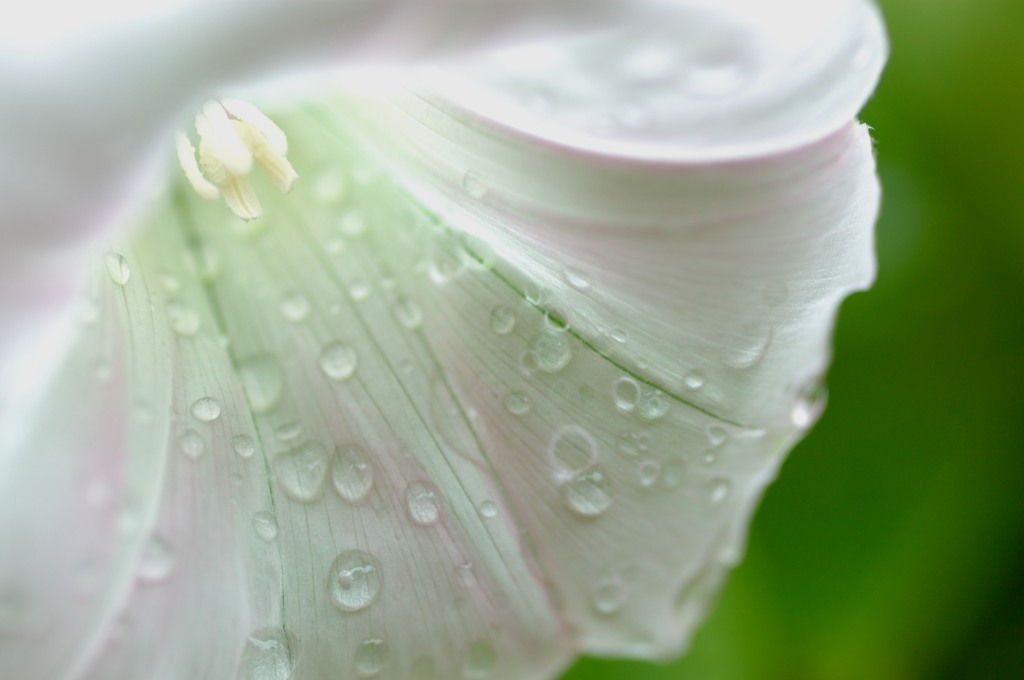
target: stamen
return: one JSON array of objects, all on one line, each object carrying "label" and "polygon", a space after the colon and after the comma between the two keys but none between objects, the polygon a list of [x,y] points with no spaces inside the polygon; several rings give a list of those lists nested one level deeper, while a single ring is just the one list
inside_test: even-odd
[{"label": "stamen", "polygon": [[176,134],[175,141],[178,158],[187,179],[197,193],[208,199],[222,197],[230,209],[239,217],[246,220],[254,219],[262,215],[262,208],[248,177],[251,172],[254,159],[273,184],[285,194],[290,191],[297,174],[285,156],[288,147],[285,133],[251,103],[229,98],[221,102],[208,101],[194,120],[199,137],[198,156],[185,130]]}]

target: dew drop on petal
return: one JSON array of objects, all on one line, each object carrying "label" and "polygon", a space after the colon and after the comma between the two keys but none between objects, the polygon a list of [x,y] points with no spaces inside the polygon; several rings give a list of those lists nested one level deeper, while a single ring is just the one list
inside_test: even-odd
[{"label": "dew drop on petal", "polygon": [[395,309],[398,320],[406,329],[413,330],[421,326],[423,321],[423,312],[417,302],[407,298],[398,301]]},{"label": "dew drop on petal", "polygon": [[243,458],[249,458],[254,455],[256,448],[254,439],[248,435],[241,434],[232,437],[232,447],[236,454]]},{"label": "dew drop on petal", "polygon": [[440,517],[441,510],[440,505],[440,493],[434,485],[428,482],[418,481],[410,484],[407,488],[406,493],[407,509],[410,519],[416,524],[422,526],[428,526],[437,522]]},{"label": "dew drop on petal", "polygon": [[175,564],[174,555],[170,548],[159,538],[151,537],[144,545],[139,555],[138,570],[138,576],[140,580],[150,583],[158,583],[167,579],[173,571]]},{"label": "dew drop on petal", "polygon": [[696,391],[702,388],[706,381],[704,376],[699,370],[691,370],[683,376],[683,384],[685,388]]},{"label": "dew drop on petal", "polygon": [[728,480],[719,478],[713,481],[710,490],[710,499],[713,504],[720,504],[728,497],[731,486]]},{"label": "dew drop on petal", "polygon": [[174,332],[183,337],[191,337],[197,334],[201,327],[201,319],[198,313],[190,306],[180,301],[169,301],[166,306],[166,311],[168,322]]},{"label": "dew drop on petal", "polygon": [[193,430],[188,430],[178,438],[178,444],[179,449],[183,455],[192,460],[198,460],[205,452],[205,443],[201,435]]},{"label": "dew drop on petal", "polygon": [[498,512],[497,505],[492,501],[485,501],[480,504],[479,511],[484,518],[493,518],[497,516]]},{"label": "dew drop on petal", "polygon": [[526,394],[522,392],[511,392],[504,397],[503,404],[506,410],[510,413],[514,415],[520,416],[528,414],[532,408],[532,403],[530,397]]},{"label": "dew drop on petal", "polygon": [[738,369],[746,369],[751,368],[758,364],[764,356],[771,341],[773,331],[771,326],[764,324],[750,327],[732,344],[723,347],[722,361],[727,366]]},{"label": "dew drop on petal", "polygon": [[355,444],[348,444],[338,448],[332,460],[331,471],[332,484],[337,492],[344,500],[354,504],[363,501],[372,489],[374,482],[374,470],[366,453],[361,447]]},{"label": "dew drop on petal", "polygon": [[317,501],[323,494],[326,482],[328,463],[328,455],[326,449],[318,442],[311,442],[280,454],[274,459],[273,468],[277,480],[287,496],[299,502],[307,503]]},{"label": "dew drop on petal", "polygon": [[339,609],[346,612],[358,611],[370,605],[378,595],[381,585],[380,570],[376,559],[368,553],[358,550],[346,550],[337,557],[330,568],[329,585],[329,592],[332,603]]},{"label": "dew drop on petal", "polygon": [[358,365],[358,359],[354,350],[350,345],[338,342],[325,347],[320,358],[320,367],[325,375],[335,381],[345,381],[353,375]]},{"label": "dew drop on petal", "polygon": [[656,484],[662,472],[661,464],[657,460],[650,459],[642,462],[638,468],[638,475],[641,486],[645,488],[650,488]]},{"label": "dew drop on petal", "polygon": [[565,333],[548,331],[537,335],[530,344],[528,354],[532,359],[537,369],[546,373],[554,373],[560,371],[570,363],[572,356],[570,343]]},{"label": "dew drop on petal", "polygon": [[194,402],[190,408],[191,415],[201,422],[211,422],[219,418],[221,414],[221,405],[217,400],[211,397],[203,397]]},{"label": "dew drop on petal", "polygon": [[591,604],[598,613],[607,616],[617,613],[622,607],[626,599],[626,589],[619,578],[601,580],[591,592]]},{"label": "dew drop on petal", "polygon": [[483,680],[491,676],[497,665],[497,655],[495,649],[489,642],[480,640],[472,643],[467,650],[463,670],[463,677],[467,680]]},{"label": "dew drop on petal", "polygon": [[517,319],[515,311],[511,308],[503,305],[499,305],[494,308],[490,315],[490,328],[495,334],[502,335],[506,335],[512,332],[516,325]]},{"label": "dew drop on petal", "polygon": [[566,281],[571,287],[581,291],[586,290],[590,288],[590,282],[581,272],[575,269],[569,268],[563,271],[563,276]]},{"label": "dew drop on petal", "polygon": [[345,236],[352,239],[358,239],[365,235],[367,228],[367,223],[362,213],[354,210],[349,210],[339,219],[338,226],[339,231]]},{"label": "dew drop on petal", "polygon": [[104,257],[104,262],[107,273],[112,282],[120,286],[126,285],[130,278],[131,274],[131,269],[126,259],[118,253],[112,252],[107,252]]},{"label": "dew drop on petal", "polygon": [[277,538],[278,532],[278,526],[274,517],[270,512],[262,511],[255,512],[252,519],[254,531],[259,538],[268,543],[273,541]]},{"label": "dew drop on petal", "polygon": [[357,678],[375,678],[379,676],[387,663],[389,655],[389,649],[384,640],[377,638],[365,640],[359,644],[355,652],[353,665]]},{"label": "dew drop on petal", "polygon": [[642,452],[647,450],[649,446],[649,436],[643,433],[633,432],[627,432],[620,436],[617,445],[617,450],[620,455],[627,458],[633,458],[637,456]]},{"label": "dew drop on petal", "polygon": [[594,518],[601,516],[607,511],[612,502],[612,495],[610,482],[602,470],[598,466],[578,473],[562,486],[562,495],[566,505],[570,510],[581,517]]},{"label": "dew drop on petal", "polygon": [[799,429],[806,429],[812,426],[820,417],[823,412],[827,402],[827,391],[820,382],[814,381],[799,391],[791,406],[790,417],[792,424]]},{"label": "dew drop on petal", "polygon": [[238,367],[239,378],[251,410],[257,414],[265,413],[271,410],[277,405],[284,388],[284,374],[280,363],[273,357],[269,355],[258,355],[239,362]]},{"label": "dew drop on petal", "polygon": [[281,312],[285,319],[292,323],[300,323],[306,320],[309,316],[311,309],[310,301],[303,294],[296,292],[290,292],[284,296],[281,302]]},{"label": "dew drop on petal", "polygon": [[621,376],[612,383],[612,395],[614,403],[617,409],[623,412],[630,412],[634,410],[640,397],[640,387],[638,382],[634,379],[628,376]]},{"label": "dew drop on petal", "polygon": [[671,491],[679,488],[685,480],[685,464],[683,460],[679,458],[674,458],[663,464],[660,478],[663,487]]},{"label": "dew drop on petal", "polygon": [[302,427],[301,423],[296,422],[294,423],[287,423],[282,425],[275,430],[275,435],[278,440],[283,443],[287,443],[298,439],[302,434]]},{"label": "dew drop on petal", "polygon": [[287,633],[281,628],[266,628],[255,632],[249,636],[242,654],[238,676],[239,680],[291,680],[295,665],[293,649],[295,645]]},{"label": "dew drop on petal", "polygon": [[644,389],[637,401],[636,409],[641,418],[648,420],[655,420],[664,416],[667,412],[670,405],[670,401],[667,395],[660,390],[652,388],[650,389]]}]

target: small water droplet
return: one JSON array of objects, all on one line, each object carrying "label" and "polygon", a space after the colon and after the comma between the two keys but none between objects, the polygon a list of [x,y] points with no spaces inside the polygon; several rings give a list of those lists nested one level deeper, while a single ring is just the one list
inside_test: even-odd
[{"label": "small water droplet", "polygon": [[670,405],[670,401],[667,395],[663,392],[655,388],[644,389],[637,402],[636,408],[640,417],[646,420],[655,420],[664,416],[667,412]]},{"label": "small water droplet", "polygon": [[503,405],[508,412],[514,415],[520,416],[528,414],[532,408],[532,403],[530,397],[526,394],[522,392],[513,392],[506,395],[503,400]]},{"label": "small water droplet", "polygon": [[816,423],[822,414],[827,403],[827,390],[819,380],[812,380],[799,390],[791,406],[790,417],[792,424],[799,429],[807,429]]},{"label": "small water droplet", "polygon": [[724,479],[715,479],[711,486],[710,493],[710,499],[713,504],[720,504],[728,497],[731,486],[728,480]]},{"label": "small water droplet", "polygon": [[359,644],[354,655],[354,668],[356,675],[360,678],[374,678],[379,676],[387,663],[389,655],[389,649],[384,640],[377,638],[366,640]]},{"label": "small water droplet", "polygon": [[466,562],[456,567],[456,573],[459,580],[463,587],[470,589],[477,585],[477,578],[474,569],[474,565],[470,562]]},{"label": "small water droplet", "polygon": [[195,430],[188,430],[178,438],[178,442],[179,450],[188,458],[192,460],[198,460],[205,452],[205,443],[202,437]]},{"label": "small water droplet", "polygon": [[422,325],[423,319],[423,313],[418,303],[410,299],[405,298],[398,301],[395,308],[397,317],[400,323],[406,328],[410,330],[414,330]]},{"label": "small water droplet", "polygon": [[322,204],[329,205],[337,204],[344,200],[347,190],[347,183],[344,175],[340,170],[332,169],[321,173],[315,179],[312,187],[314,196],[317,201]]},{"label": "small water droplet", "polygon": [[705,431],[710,446],[716,448],[722,446],[728,438],[729,434],[725,426],[719,423],[711,423],[706,426]]},{"label": "small water droplet", "polygon": [[181,289],[181,285],[180,280],[175,275],[168,272],[161,272],[158,276],[161,284],[168,293],[174,293]]},{"label": "small water droplet", "polygon": [[175,563],[173,552],[163,541],[155,537],[151,537],[144,545],[140,553],[137,574],[139,579],[148,583],[158,583],[167,579],[173,571]]},{"label": "small water droplet", "polygon": [[624,344],[628,342],[628,333],[622,329],[617,328],[610,331],[610,336],[612,340],[620,344]]},{"label": "small water droplet", "polygon": [[766,324],[762,324],[749,327],[729,345],[723,347],[722,360],[727,366],[738,369],[748,369],[758,364],[764,356],[772,338],[772,327]]},{"label": "small water droplet", "polygon": [[591,594],[591,603],[595,610],[602,615],[610,616],[620,611],[626,600],[626,589],[619,578],[601,580]]},{"label": "small water droplet", "polygon": [[706,381],[704,374],[697,370],[691,370],[683,376],[683,385],[690,390],[700,390],[704,385]]},{"label": "small water droplet", "polygon": [[634,379],[628,376],[621,376],[614,381],[612,385],[612,394],[614,403],[617,409],[623,412],[631,412],[636,407],[640,394],[640,387],[638,382]]},{"label": "small water droplet", "polygon": [[112,252],[107,252],[104,257],[104,262],[106,270],[112,282],[120,286],[126,285],[130,278],[131,274],[131,269],[126,259],[118,253]]},{"label": "small water droplet", "polygon": [[685,480],[685,463],[682,459],[674,458],[665,463],[662,468],[661,479],[662,485],[669,490],[674,490],[680,487]]},{"label": "small water droplet", "polygon": [[166,311],[168,322],[174,332],[183,337],[191,337],[197,334],[201,327],[201,318],[197,312],[187,304],[177,301],[171,300],[166,305]]},{"label": "small water droplet", "polygon": [[638,475],[641,486],[645,488],[650,488],[656,484],[661,474],[661,464],[655,460],[650,459],[642,462],[638,468]]},{"label": "small water droplet", "polygon": [[476,200],[483,198],[487,192],[487,188],[475,172],[469,170],[464,173],[462,180],[462,185],[464,190],[469,197]]},{"label": "small water droplet", "polygon": [[278,535],[278,527],[275,517],[269,512],[263,511],[259,511],[253,514],[253,527],[255,532],[259,538],[269,543],[275,540]]},{"label": "small water droplet", "polygon": [[211,397],[203,397],[194,402],[190,407],[190,411],[193,417],[202,422],[211,422],[219,418],[221,414],[221,406],[218,400]]},{"label": "small water droplet", "polygon": [[572,353],[570,343],[565,333],[548,331],[541,333],[531,342],[527,353],[538,370],[547,373],[555,373],[566,367],[572,359]]},{"label": "small water droplet", "polygon": [[311,442],[278,455],[273,462],[275,475],[280,485],[287,495],[294,500],[305,503],[314,502],[322,496],[325,488],[328,465],[328,453],[320,443]]},{"label": "small water droplet", "polygon": [[338,448],[333,458],[331,472],[333,485],[338,494],[347,501],[354,504],[362,502],[367,496],[373,487],[375,473],[367,454],[363,448],[355,444],[349,444]]},{"label": "small water droplet", "polygon": [[357,367],[358,359],[354,349],[349,345],[340,342],[328,345],[321,354],[320,365],[323,372],[327,377],[337,381],[343,381],[349,379],[354,373]]},{"label": "small water droplet", "polygon": [[516,326],[517,318],[515,311],[511,308],[503,305],[498,305],[492,311],[490,317],[490,328],[495,334],[502,335],[506,335],[512,332]]},{"label": "small water droplet", "polygon": [[563,273],[563,277],[570,286],[581,291],[589,289],[591,284],[587,278],[578,270],[571,268],[567,268]]},{"label": "small water droplet", "polygon": [[481,515],[485,518],[493,518],[497,516],[498,512],[498,506],[492,501],[484,501],[480,506],[479,510]]},{"label": "small water droplet", "polygon": [[417,481],[410,484],[407,488],[406,492],[407,508],[410,519],[416,524],[422,526],[430,526],[439,520],[441,511],[440,504],[440,493],[434,485],[428,482]]},{"label": "small water droplet", "polygon": [[238,367],[239,378],[252,412],[258,414],[265,413],[273,409],[277,404],[284,388],[284,374],[280,363],[273,357],[269,355],[258,355],[239,362]]},{"label": "small water droplet", "polygon": [[491,676],[497,665],[497,654],[494,648],[489,642],[480,640],[471,644],[467,650],[463,670],[463,677],[467,680],[482,680]]},{"label": "small water droplet", "polygon": [[367,228],[367,224],[364,216],[358,211],[352,210],[347,212],[339,219],[338,226],[339,231],[345,236],[352,239],[358,239],[365,235]]},{"label": "small water droplet", "polygon": [[345,550],[335,560],[330,568],[329,591],[332,602],[340,610],[350,612],[361,610],[370,605],[378,595],[381,586],[380,569],[377,561],[371,554],[358,550]]},{"label": "small water droplet", "polygon": [[238,676],[240,680],[289,680],[292,676],[295,667],[294,652],[295,645],[293,639],[281,628],[266,628],[257,631],[249,636],[242,654]]},{"label": "small water droplet", "polygon": [[562,496],[568,508],[577,515],[587,518],[595,518],[605,514],[612,502],[612,494],[610,482],[602,470],[598,466],[578,473],[562,486]]},{"label": "small water droplet", "polygon": [[648,450],[650,437],[646,433],[628,432],[623,434],[619,437],[617,449],[621,455],[628,458],[633,458],[637,456],[642,452]]},{"label": "small water droplet", "polygon": [[357,279],[350,284],[348,292],[350,299],[354,301],[362,301],[368,299],[372,293],[372,288],[365,280]]},{"label": "small water droplet", "polygon": [[282,298],[281,305],[281,312],[285,319],[293,323],[300,323],[306,320],[309,316],[311,309],[311,305],[308,299],[303,294],[294,291],[288,293]]},{"label": "small water droplet", "polygon": [[254,439],[248,435],[241,434],[232,437],[232,446],[237,455],[243,458],[249,458],[254,455],[256,448]]}]

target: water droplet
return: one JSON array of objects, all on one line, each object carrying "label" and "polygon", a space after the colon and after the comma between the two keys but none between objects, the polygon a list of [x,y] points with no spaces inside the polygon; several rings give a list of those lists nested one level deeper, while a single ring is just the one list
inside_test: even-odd
[{"label": "water droplet", "polygon": [[337,381],[343,381],[351,377],[357,368],[358,359],[353,347],[340,342],[328,345],[323,351],[320,360],[321,369],[327,377]]},{"label": "water droplet", "polygon": [[465,172],[462,179],[462,185],[464,190],[469,197],[478,200],[484,197],[487,193],[487,189],[477,174],[471,170]]},{"label": "water droplet", "polygon": [[492,311],[490,317],[490,328],[495,334],[502,335],[506,335],[512,332],[516,326],[517,318],[515,311],[511,308],[503,305],[498,305]]},{"label": "water droplet", "polygon": [[638,414],[645,420],[655,420],[664,416],[667,412],[670,405],[670,401],[667,395],[663,392],[655,388],[644,389],[637,402],[636,406]]},{"label": "water droplet", "polygon": [[329,205],[340,203],[345,197],[347,189],[347,183],[344,175],[341,171],[332,169],[321,173],[316,177],[312,188],[315,199],[322,204]]},{"label": "water droplet", "polygon": [[285,443],[293,441],[299,438],[302,433],[302,424],[297,422],[295,423],[287,423],[282,425],[275,430],[275,435],[279,442]]},{"label": "water droplet", "polygon": [[432,525],[438,521],[441,512],[440,503],[440,493],[434,485],[428,482],[417,481],[410,484],[407,488],[406,492],[407,508],[410,519],[416,524],[422,526]]},{"label": "water droplet", "polygon": [[166,305],[166,311],[168,322],[174,332],[184,337],[190,337],[197,334],[201,326],[201,318],[197,312],[191,307],[184,303],[171,300]]},{"label": "water droplet", "polygon": [[253,514],[253,527],[255,532],[259,538],[269,543],[275,540],[278,534],[278,526],[275,518],[270,512],[260,511]]},{"label": "water droplet", "polygon": [[720,504],[726,499],[729,494],[731,486],[728,480],[724,479],[715,479],[711,486],[710,493],[710,499],[713,504]]},{"label": "water droplet", "polygon": [[239,362],[238,367],[239,378],[252,412],[258,414],[265,413],[273,409],[277,404],[284,388],[284,374],[280,363],[273,357],[269,355],[258,355]]},{"label": "water droplet", "polygon": [[620,344],[625,344],[628,340],[628,333],[622,329],[617,328],[610,331],[610,337],[616,342]]},{"label": "water droplet", "polygon": [[281,312],[285,319],[293,323],[300,323],[306,320],[310,314],[311,306],[309,300],[302,294],[294,291],[285,295],[281,302]]},{"label": "water droplet", "polygon": [[332,603],[342,611],[351,612],[363,609],[370,605],[378,595],[381,583],[378,561],[371,554],[358,550],[346,550],[336,558],[330,569],[329,590]]},{"label": "water droplet", "polygon": [[414,301],[410,299],[400,299],[396,305],[396,315],[400,323],[407,329],[412,330],[421,327],[423,320],[423,312],[419,305]]},{"label": "water droplet", "polygon": [[620,579],[614,578],[604,580],[598,583],[591,594],[591,603],[595,610],[602,615],[609,616],[619,612],[626,600],[626,590]]},{"label": "water droplet", "polygon": [[705,378],[701,372],[696,370],[691,370],[683,378],[683,386],[690,390],[699,390],[705,385]]},{"label": "water droplet", "polygon": [[563,273],[563,277],[569,285],[577,290],[583,291],[590,288],[590,281],[579,271],[568,267]]},{"label": "water droplet", "polygon": [[205,443],[202,437],[195,430],[188,430],[178,438],[178,442],[179,450],[188,458],[195,461],[205,453]]},{"label": "water droplet", "polygon": [[485,518],[493,518],[497,516],[498,512],[498,507],[493,501],[484,501],[480,506],[479,510],[481,515]]},{"label": "water droplet", "polygon": [[280,454],[274,459],[273,466],[276,478],[287,495],[294,500],[306,503],[316,501],[322,496],[326,482],[328,462],[328,455],[323,446],[315,442],[311,442]]},{"label": "water droplet", "polygon": [[292,676],[295,665],[293,650],[295,646],[292,638],[281,628],[266,628],[255,632],[249,636],[242,654],[238,676],[240,680],[289,680]]},{"label": "water droplet", "polygon": [[198,420],[204,422],[211,422],[219,418],[221,414],[221,405],[217,400],[211,397],[203,397],[194,402],[191,406],[190,411],[193,416]]},{"label": "water droplet", "polygon": [[354,668],[356,675],[360,678],[374,678],[378,676],[386,665],[389,655],[387,644],[381,639],[374,638],[366,640],[359,644],[354,655]]},{"label": "water droplet", "polygon": [[488,642],[480,640],[471,644],[467,650],[466,657],[463,667],[463,677],[467,680],[482,680],[491,676],[497,665],[497,655],[493,646]]},{"label": "water droplet", "polygon": [[638,475],[641,486],[645,488],[649,488],[656,484],[661,474],[661,465],[658,461],[649,459],[642,462],[638,468]]},{"label": "water droplet", "polygon": [[104,264],[111,281],[120,286],[126,285],[130,278],[131,274],[131,269],[126,259],[120,254],[113,252],[108,252],[104,257]]},{"label": "water droplet", "polygon": [[549,443],[548,456],[549,462],[555,470],[557,481],[563,481],[568,480],[578,473],[591,467],[596,461],[599,455],[597,443],[592,434],[584,428],[574,425],[563,425],[558,428]]},{"label": "water droplet", "polygon": [[361,447],[355,444],[349,444],[338,448],[332,461],[331,475],[334,488],[341,497],[352,504],[359,503],[366,498],[374,484],[374,470],[366,453]]},{"label": "water droplet", "polygon": [[634,379],[628,376],[621,376],[614,381],[612,385],[612,394],[614,403],[617,409],[623,412],[630,412],[636,407],[640,394],[640,387],[638,382]]},{"label": "water droplet", "polygon": [[725,426],[719,423],[711,423],[706,426],[705,431],[710,446],[716,448],[722,446],[728,438],[729,434]]},{"label": "water droplet", "polygon": [[360,279],[353,281],[349,288],[349,297],[354,301],[362,301],[368,299],[372,292],[372,287],[367,282]]},{"label": "water droplet", "polygon": [[669,490],[674,490],[680,487],[685,480],[685,463],[682,459],[674,458],[664,464],[662,468],[661,479],[662,485]]},{"label": "water droplet", "polygon": [[352,210],[347,212],[339,219],[338,226],[339,231],[345,236],[352,239],[358,239],[365,235],[367,228],[367,224],[363,215],[359,211]]},{"label": "water droplet", "polygon": [[144,545],[139,555],[138,570],[137,574],[140,580],[150,583],[156,583],[166,580],[173,572],[175,561],[173,553],[165,543],[156,537],[151,537]]},{"label": "water droplet", "polygon": [[520,416],[528,414],[532,408],[532,403],[530,397],[526,394],[522,392],[513,392],[506,395],[503,400],[503,405],[508,412],[514,415]]},{"label": "water droplet", "polygon": [[650,437],[646,433],[628,432],[619,437],[617,449],[620,455],[629,458],[637,457],[641,452],[648,450]]},{"label": "water droplet", "polygon": [[529,346],[528,355],[532,360],[537,369],[546,373],[554,373],[560,371],[568,365],[572,357],[570,342],[565,333],[547,331],[536,336]]},{"label": "water droplet", "polygon": [[748,327],[743,334],[735,339],[731,345],[723,347],[722,361],[728,366],[739,369],[748,369],[758,364],[764,356],[772,338],[772,327],[766,324]]},{"label": "water droplet", "polygon": [[161,272],[158,277],[165,290],[169,293],[174,293],[181,289],[181,284],[178,278],[174,275],[168,272]]},{"label": "water droplet", "polygon": [[232,437],[232,446],[237,455],[243,458],[249,458],[254,455],[256,448],[253,438],[248,435],[242,434]]},{"label": "water droplet", "polygon": [[456,567],[457,576],[462,586],[468,589],[475,587],[477,583],[477,578],[474,569],[474,565],[470,562],[466,562]]},{"label": "water droplet", "polygon": [[819,380],[814,380],[809,382],[802,388],[798,392],[790,410],[790,419],[794,426],[800,429],[807,429],[816,423],[822,414],[827,403],[827,390]]},{"label": "water droplet", "polygon": [[600,468],[595,467],[577,474],[562,486],[562,496],[568,508],[577,515],[588,518],[594,518],[603,515],[611,505],[612,499],[611,485],[605,474]]}]

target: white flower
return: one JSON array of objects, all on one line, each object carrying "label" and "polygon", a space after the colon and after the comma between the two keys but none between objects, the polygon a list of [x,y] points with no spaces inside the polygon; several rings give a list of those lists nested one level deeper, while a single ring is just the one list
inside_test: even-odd
[{"label": "white flower", "polygon": [[[68,24],[59,41],[11,43],[0,57],[0,238],[0,676],[23,678],[416,678],[548,678],[582,652],[661,658],[680,652],[729,565],[739,559],[749,515],[788,450],[817,416],[832,324],[840,300],[873,278],[872,230],[878,199],[870,139],[852,118],[876,82],[885,42],[876,10],[859,0],[762,2],[736,0],[272,2],[178,3],[156,15]],[[224,155],[199,148],[199,162],[217,192],[190,178],[209,197],[224,194],[234,210],[263,217],[245,223],[176,174],[154,198],[149,189],[173,152],[174,134],[210,96],[231,95],[240,79],[311,65],[321,68],[302,88],[308,103],[267,109],[288,137],[288,157],[300,178],[286,197],[256,183],[255,194],[232,184],[249,166],[215,168]],[[280,188],[291,185],[275,145]]]}]

